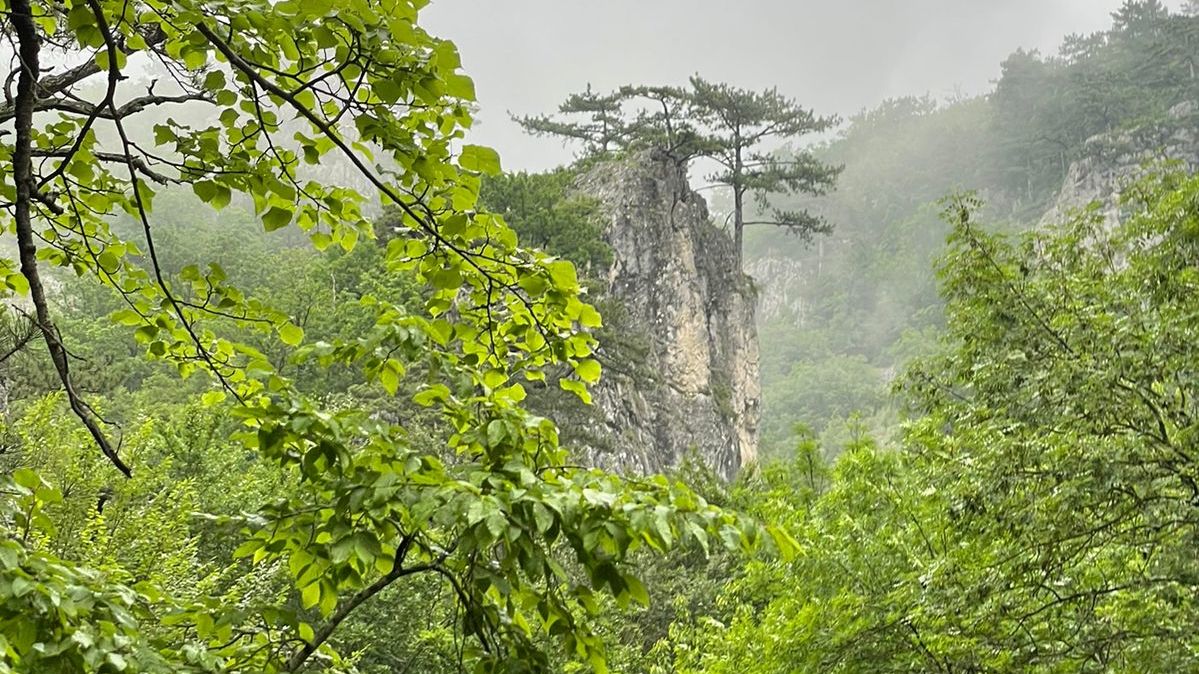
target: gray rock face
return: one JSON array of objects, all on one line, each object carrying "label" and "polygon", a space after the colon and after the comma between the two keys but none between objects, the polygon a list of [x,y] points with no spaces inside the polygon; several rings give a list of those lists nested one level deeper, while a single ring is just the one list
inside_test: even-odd
[{"label": "gray rock face", "polygon": [[1185,101],[1171,109],[1164,123],[1143,126],[1133,130],[1096,136],[1086,141],[1086,157],[1072,163],[1055,202],[1042,219],[1042,224],[1061,221],[1073,211],[1097,201],[1101,204],[1101,212],[1108,221],[1114,222],[1120,218],[1119,203],[1121,193],[1129,184],[1145,174],[1146,165],[1165,160],[1179,160],[1191,173],[1199,167],[1199,104]]},{"label": "gray rock face", "polygon": [[594,404],[582,444],[592,464],[627,472],[653,473],[678,464],[690,451],[724,478],[731,478],[741,466],[756,458],[760,398],[754,289],[751,280],[734,267],[733,242],[710,222],[705,201],[690,189],[684,172],[668,158],[646,151],[623,161],[599,165],[579,179],[579,191],[599,201],[605,218],[605,238],[615,253],[607,275],[606,324],[600,339],[604,377],[593,391]]},{"label": "gray rock face", "polygon": [[773,248],[751,259],[746,259],[746,271],[753,280],[758,293],[757,308],[757,317],[763,324],[785,318],[801,328],[807,324],[811,310],[812,283],[819,277],[823,270],[826,246],[833,250],[855,245],[852,240],[844,238],[820,237],[811,245],[811,249],[798,256],[793,252]]}]

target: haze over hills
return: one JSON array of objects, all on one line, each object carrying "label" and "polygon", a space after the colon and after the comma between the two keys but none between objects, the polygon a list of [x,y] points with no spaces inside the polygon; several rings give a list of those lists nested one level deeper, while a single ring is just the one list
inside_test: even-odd
[{"label": "haze over hills", "polygon": [[732,5],[714,0],[618,0],[597,5],[551,0],[519,0],[500,3],[469,0],[441,0],[427,9],[427,25],[434,34],[452,35],[477,86],[481,111],[472,140],[497,147],[510,170],[543,170],[572,160],[574,151],[551,139],[531,139],[509,120],[508,113],[533,114],[553,109],[566,95],[589,83],[601,91],[636,82],[681,84],[693,73],[755,89],[774,86],[823,114],[851,115],[891,97],[926,94],[941,99],[987,92],[999,74],[999,63],[1018,47],[1055,54],[1064,35],[1105,30],[1121,0],[921,0],[914,2],[879,0],[773,2],[758,0]]}]

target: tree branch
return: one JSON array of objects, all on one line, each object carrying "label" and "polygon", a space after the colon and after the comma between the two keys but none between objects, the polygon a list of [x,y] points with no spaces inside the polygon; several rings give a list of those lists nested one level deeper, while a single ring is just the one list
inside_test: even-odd
[{"label": "tree branch", "polygon": [[[131,143],[111,95],[106,100],[112,114],[112,120],[118,133],[129,175],[135,207],[146,238],[147,247],[156,283],[171,306],[176,316],[196,347],[197,356],[203,360],[225,390],[235,399],[242,403],[242,397],[224,375],[187,317],[180,303],[166,282],[158,256],[147,213],[147,205],[143,201],[139,178],[131,148]],[[98,0],[87,0],[109,52],[109,82],[113,82],[121,77],[118,65],[117,52],[118,46],[99,4]]]},{"label": "tree branch", "polygon": [[[159,184],[177,183],[181,180],[167,176],[152,169],[142,157],[131,157],[134,167],[148,178]],[[124,165],[128,163],[130,159],[123,154],[106,152],[93,152],[91,156],[100,161],[118,163]],[[67,150],[43,150],[35,149],[31,152],[33,157],[67,158]]]},{"label": "tree branch", "polygon": [[405,568],[403,562],[414,542],[414,535],[408,535],[403,538],[396,552],[391,570],[386,574],[339,606],[324,625],[316,631],[312,640],[296,651],[289,657],[284,667],[284,671],[293,672],[300,668],[317,649],[327,641],[346,618],[361,605],[388,587],[398,579],[419,573],[435,570],[449,553],[442,554],[437,561]]},{"label": "tree branch", "polygon": [[99,118],[112,121],[135,114],[149,107],[172,103],[183,103],[196,101],[213,102],[206,94],[198,92],[173,96],[167,96],[151,94],[134,98],[114,110],[108,105],[95,106],[83,101],[58,98],[39,101],[36,110],[52,110]]},{"label": "tree branch", "polygon": [[16,140],[13,151],[13,174],[17,195],[14,207],[14,217],[17,233],[21,272],[29,282],[31,299],[34,305],[36,322],[46,344],[72,410],[85,426],[105,456],[128,478],[132,471],[120,458],[100,427],[97,419],[75,389],[70,375],[68,354],[53,323],[37,265],[37,252],[32,223],[32,202],[35,198],[36,188],[34,184],[32,162],[32,132],[39,68],[40,45],[29,0],[12,0],[9,18],[17,35],[21,68],[14,105]]}]

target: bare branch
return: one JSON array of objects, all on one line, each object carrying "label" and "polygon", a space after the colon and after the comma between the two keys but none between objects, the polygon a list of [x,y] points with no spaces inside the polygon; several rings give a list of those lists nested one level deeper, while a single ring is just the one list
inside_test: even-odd
[{"label": "bare branch", "polygon": [[[152,169],[142,157],[131,157],[132,161],[136,169],[148,178],[159,184],[177,183],[182,182],[178,179],[167,176]],[[91,156],[100,161],[125,164],[131,159],[122,154],[106,152],[93,152]],[[35,150],[31,154],[35,157],[64,158],[68,155],[66,150]],[[55,203],[54,208],[60,208]]]}]

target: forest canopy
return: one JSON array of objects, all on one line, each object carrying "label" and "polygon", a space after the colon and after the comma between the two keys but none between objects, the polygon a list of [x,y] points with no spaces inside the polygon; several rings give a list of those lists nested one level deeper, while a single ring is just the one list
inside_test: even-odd
[{"label": "forest canopy", "polygon": [[[645,599],[645,588],[624,560],[639,549],[667,550],[680,541],[750,546],[759,531],[666,478],[633,482],[568,464],[553,421],[526,412],[521,401],[551,366],[569,369],[557,381],[583,399],[600,373],[589,332],[601,319],[584,298],[572,263],[520,245],[501,217],[476,209],[481,176],[500,171],[495,151],[460,142],[474,95],[453,44],[427,34],[416,22],[420,2],[114,2],[86,0],[50,5],[13,0],[4,6],[7,31],[18,51],[7,121],[6,230],[15,236],[17,260],[4,262],[17,342],[41,342],[27,366],[52,365],[51,397],[32,401],[20,423],[2,506],[6,525],[0,564],[0,665],[7,671],[291,671],[352,666],[331,648],[335,633],[378,594],[403,584],[408,602],[427,597],[464,666],[490,671],[543,670],[554,639],[570,654],[603,669],[603,648],[581,617],[604,591],[622,604]],[[318,336],[311,304],[294,313],[272,303],[279,281],[307,300],[302,279],[282,279],[251,269],[272,292],[256,293],[213,259],[167,257],[159,231],[165,201],[248,216],[266,234],[290,231],[290,247],[261,261],[278,265],[304,247],[326,254],[299,258],[349,279],[352,294],[333,310],[359,327],[339,332],[331,316]],[[82,297],[116,309],[102,339],[141,345],[172,394],[129,408],[80,388],[74,336],[60,330],[81,307],[52,301],[57,268],[74,271]],[[172,417],[154,413],[169,402],[210,428],[210,455],[175,456]],[[87,436],[81,436],[50,411],[65,405]],[[349,378],[347,385],[320,392],[325,371]],[[168,485],[178,504],[170,508],[147,495]],[[385,225],[386,247],[355,253]],[[116,535],[132,536],[144,545],[105,544]],[[380,205],[387,207],[388,222],[371,222]],[[143,545],[173,552],[158,560]]]},{"label": "forest canopy", "polygon": [[[497,151],[467,141],[477,97],[455,44],[422,28],[423,0],[0,0],[12,62],[0,111],[0,282],[0,673],[318,672],[360,674],[482,672],[772,674],[776,672],[1167,673],[1193,670],[1199,639],[1199,423],[1196,419],[1199,185],[1191,163],[1148,164],[1112,207],[1094,205],[1039,221],[1077,162],[1165,153],[1152,139],[1194,134],[1198,18],[1151,0],[1125,1],[1107,32],[1067,38],[1059,55],[1015,51],[989,95],[949,101],[906,96],[862,112],[817,145],[781,147],[783,137],[835,131],[825,119],[778,92],[705,82],[575,94],[558,117],[526,120],[531,129],[579,138],[593,155],[652,144],[684,163],[702,154],[728,159],[715,182],[763,199],[734,203],[742,226],[760,217],[826,236],[800,241],[763,227],[744,240],[745,269],[801,284],[803,294],[759,295],[764,417],[761,460],[725,483],[693,453],[669,475],[623,476],[580,465],[546,393],[586,403],[610,364],[603,339],[631,336],[598,278],[619,259],[603,239],[602,205],[575,190],[579,165],[542,173],[505,173]],[[726,133],[733,107],[766,128],[752,148]]]}]

